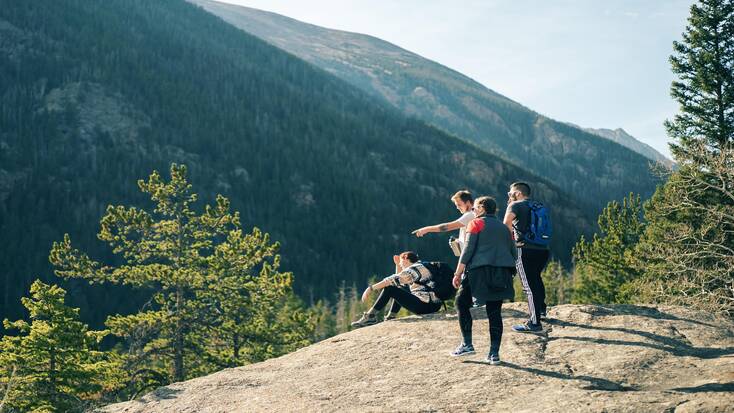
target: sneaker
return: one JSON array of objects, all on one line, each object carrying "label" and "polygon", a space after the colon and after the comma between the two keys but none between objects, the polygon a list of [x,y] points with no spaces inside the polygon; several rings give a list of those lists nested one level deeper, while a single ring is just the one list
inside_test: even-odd
[{"label": "sneaker", "polygon": [[525,322],[527,323],[512,326],[513,331],[517,332],[530,333],[542,333],[543,331],[542,325],[540,323],[534,324],[530,322]]},{"label": "sneaker", "polygon": [[378,322],[376,317],[375,314],[372,314],[365,312],[360,319],[357,320],[351,323],[352,328],[359,328],[364,327],[375,324]]},{"label": "sneaker", "polygon": [[466,345],[462,343],[453,351],[453,352],[449,354],[454,357],[463,356],[468,355],[476,353],[475,352],[473,345]]},{"label": "sneaker", "polygon": [[539,317],[542,320],[546,320],[547,318],[547,314],[544,310],[543,312],[540,312]]},{"label": "sneaker", "polygon": [[496,365],[501,363],[500,358],[498,354],[499,353],[494,353],[490,352],[485,360],[485,362],[489,363],[491,365]]},{"label": "sneaker", "polygon": [[384,321],[387,321],[392,320],[397,318],[397,314],[395,313],[387,313],[384,318]]}]

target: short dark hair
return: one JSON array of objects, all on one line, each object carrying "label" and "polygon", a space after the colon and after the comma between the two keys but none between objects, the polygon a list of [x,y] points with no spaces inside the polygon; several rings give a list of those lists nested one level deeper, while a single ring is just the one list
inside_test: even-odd
[{"label": "short dark hair", "polygon": [[489,196],[482,196],[477,198],[474,205],[478,205],[482,207],[487,215],[495,215],[497,210],[497,205],[496,201],[493,197]]},{"label": "short dark hair", "polygon": [[472,202],[473,204],[474,199],[472,193],[468,190],[461,190],[457,192],[451,197],[451,200],[455,200],[459,199],[464,203],[468,202]]},{"label": "short dark hair", "polygon": [[530,185],[524,182],[516,182],[511,185],[511,188],[514,188],[521,193],[526,197],[529,197],[531,194],[531,190]]},{"label": "short dark hair", "polygon": [[418,255],[415,252],[411,251],[404,251],[406,252],[402,252],[399,256],[401,258],[406,259],[412,263],[416,263],[419,259]]}]

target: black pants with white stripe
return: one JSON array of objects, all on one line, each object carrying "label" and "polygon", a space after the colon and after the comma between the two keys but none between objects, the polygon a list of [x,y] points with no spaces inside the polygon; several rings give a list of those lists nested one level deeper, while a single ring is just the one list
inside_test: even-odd
[{"label": "black pants with white stripe", "polygon": [[543,249],[518,248],[518,258],[516,263],[517,271],[521,281],[524,291],[527,296],[530,316],[530,321],[535,324],[539,324],[540,320],[539,315],[546,312],[545,295],[545,287],[541,275],[547,264],[549,259],[549,250]]}]

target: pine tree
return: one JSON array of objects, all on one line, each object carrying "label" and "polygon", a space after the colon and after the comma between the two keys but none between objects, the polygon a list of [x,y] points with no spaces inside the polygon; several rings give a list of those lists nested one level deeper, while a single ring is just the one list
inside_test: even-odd
[{"label": "pine tree", "polygon": [[[137,183],[141,191],[149,195],[156,205],[152,213],[135,207],[109,206],[101,222],[100,239],[109,243],[114,253],[122,256],[125,264],[117,266],[104,266],[73,247],[67,234],[62,242],[54,243],[50,259],[60,277],[84,278],[94,282],[112,282],[153,289],[154,293],[148,305],[136,314],[110,316],[106,322],[112,333],[126,339],[129,349],[127,370],[133,371],[132,378],[140,381],[144,386],[162,384],[171,380],[178,381],[222,367],[240,364],[248,360],[241,351],[246,344],[249,350],[264,346],[272,350],[258,352],[257,360],[276,354],[279,349],[287,347],[283,342],[283,327],[273,315],[278,313],[277,306],[291,295],[292,274],[278,272],[277,244],[270,244],[268,236],[255,229],[252,234],[242,235],[238,212],[230,212],[229,200],[218,195],[215,204],[206,206],[203,213],[197,214],[192,208],[197,198],[186,178],[186,166],[173,164],[170,169],[170,181],[164,182],[158,172],[153,172],[147,181],[141,180]],[[299,330],[307,327],[299,307],[294,312],[301,323]],[[305,344],[305,339],[286,343],[296,346]],[[270,257],[274,258],[272,264],[265,261]]]},{"label": "pine tree", "polygon": [[666,121],[666,128],[670,137],[676,142],[670,146],[678,163],[697,160],[698,156],[689,149],[696,142],[704,143],[710,151],[715,152],[734,142],[734,0],[701,0],[696,4],[691,6],[688,23],[681,42],[674,42],[673,47],[675,52],[670,59],[672,70],[679,78],[671,85],[671,95],[680,104],[680,112],[670,121]]},{"label": "pine tree", "polygon": [[199,295],[201,300],[212,303],[216,308],[216,316],[207,334],[206,347],[200,350],[200,354],[205,354],[218,367],[230,367],[264,360],[273,356],[284,354],[309,343],[314,327],[310,313],[302,311],[303,305],[292,292],[293,274],[278,271],[280,258],[276,253],[279,247],[279,243],[270,243],[269,235],[256,228],[249,234],[245,235],[239,230],[230,232],[226,241],[218,245],[209,260],[215,281]]},{"label": "pine tree", "polygon": [[335,325],[336,333],[341,333],[349,331],[351,320],[349,312],[349,305],[347,297],[346,283],[343,280],[337,291],[337,299],[335,309]]},{"label": "pine tree", "polygon": [[2,395],[3,405],[21,411],[71,412],[84,410],[99,398],[100,392],[113,390],[121,383],[116,378],[117,366],[108,355],[94,349],[107,331],[90,331],[86,325],[79,321],[79,309],[67,307],[64,302],[65,291],[57,286],[45,284],[37,280],[31,285],[30,298],[23,298],[22,302],[29,314],[30,324],[23,320],[11,322],[4,320],[5,328],[17,330],[20,334],[16,336],[4,336],[0,342],[0,388],[5,389],[6,394]]},{"label": "pine tree", "polygon": [[590,243],[582,237],[573,250],[576,268],[575,267],[574,303],[611,303],[626,302],[625,285],[639,276],[639,269],[634,265],[632,253],[644,229],[644,223],[642,219],[642,207],[640,197],[630,194],[621,204],[615,201],[610,202],[599,217],[598,222],[600,232],[595,235]]},{"label": "pine tree", "polygon": [[542,278],[544,282],[546,293],[546,304],[551,305],[568,304],[571,300],[573,292],[573,282],[571,276],[563,267],[560,262],[554,260],[550,262],[543,271]]},{"label": "pine tree", "polygon": [[681,42],[674,42],[674,54],[671,58],[672,70],[679,78],[671,86],[672,96],[679,102],[680,112],[666,124],[669,136],[674,140],[671,149],[680,169],[672,172],[667,183],[658,189],[646,207],[645,214],[649,224],[637,250],[645,276],[636,284],[635,292],[649,300],[689,305],[734,316],[734,176],[734,2],[730,0],[702,0],[692,6],[688,25]]},{"label": "pine tree", "polygon": [[311,310],[314,315],[316,324],[314,331],[313,341],[317,342],[337,334],[335,310],[331,306],[327,300],[320,300],[315,303]]}]

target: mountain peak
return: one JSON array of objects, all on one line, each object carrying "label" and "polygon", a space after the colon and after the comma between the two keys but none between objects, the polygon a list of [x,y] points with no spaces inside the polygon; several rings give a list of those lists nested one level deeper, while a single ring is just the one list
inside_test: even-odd
[{"label": "mountain peak", "polygon": [[626,132],[623,128],[619,127],[613,130],[605,128],[584,128],[574,125],[585,131],[610,140],[626,147],[656,162],[660,162],[671,167],[672,161],[650,146],[642,142],[638,139]]},{"label": "mountain peak", "polygon": [[441,313],[424,317],[411,316],[342,334],[276,359],[221,372],[161,388],[137,400],[106,407],[105,412],[282,411],[666,411],[711,411],[734,404],[734,322],[680,307],[565,305],[551,308],[546,335],[513,333],[508,326],[526,320],[525,303],[511,303],[503,307],[505,331],[501,351],[502,365],[491,366],[483,362],[487,345],[487,321],[481,318],[482,309],[475,309],[474,338],[478,354],[463,358],[452,358],[447,354],[461,341],[456,316]]}]

